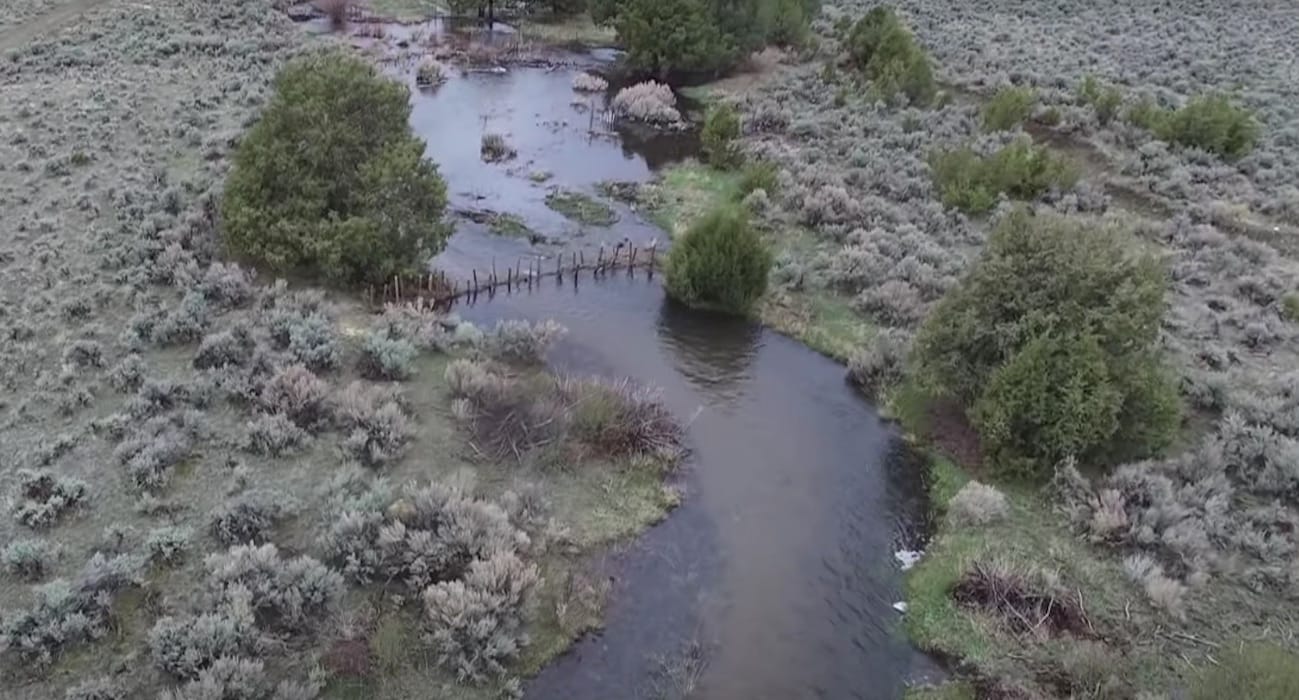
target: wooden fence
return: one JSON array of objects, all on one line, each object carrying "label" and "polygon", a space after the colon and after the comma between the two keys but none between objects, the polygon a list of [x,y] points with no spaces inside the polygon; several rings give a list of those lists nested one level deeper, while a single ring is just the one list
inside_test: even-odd
[{"label": "wooden fence", "polygon": [[561,284],[569,278],[576,287],[583,272],[590,272],[594,280],[620,270],[632,275],[643,269],[651,280],[659,263],[656,242],[647,247],[620,244],[608,249],[602,244],[589,262],[585,257],[585,251],[561,253],[550,260],[541,256],[515,258],[513,265],[498,267],[496,259],[481,271],[474,267],[466,279],[454,279],[440,271],[433,271],[419,276],[397,277],[379,287],[368,286],[366,297],[369,304],[378,311],[388,304],[407,304],[423,307],[447,306],[458,300],[476,301],[480,294],[494,295],[503,288],[507,292],[530,290],[544,280],[552,279]]}]

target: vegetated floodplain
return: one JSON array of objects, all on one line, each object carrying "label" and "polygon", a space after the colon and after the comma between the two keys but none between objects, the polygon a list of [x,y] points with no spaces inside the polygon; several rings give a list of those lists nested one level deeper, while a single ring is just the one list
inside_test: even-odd
[{"label": "vegetated floodplain", "polygon": [[678,457],[679,429],[651,391],[623,382],[555,376],[544,367],[545,348],[564,332],[554,324],[511,322],[485,329],[418,307],[387,307],[381,314],[349,295],[272,281],[275,268],[349,286],[409,270],[441,244],[445,188],[407,126],[407,90],[340,48],[320,51],[269,2],[238,0],[229,3],[177,2],[146,14],[111,3],[87,10],[84,21],[10,49],[2,114],[23,136],[0,144],[4,156],[18,166],[0,171],[6,219],[5,292],[16,304],[4,320],[4,517],[0,525],[0,674],[8,697],[128,698],[500,697],[599,622],[608,580],[589,565],[586,555],[663,517],[679,498],[667,482]]},{"label": "vegetated floodplain", "polygon": [[[1299,226],[1299,156],[1291,43],[1298,19],[1285,8],[1180,3],[1175,11],[1118,0],[1050,6],[1014,0],[993,13],[953,0],[913,0],[889,7],[859,2],[592,2],[590,16],[627,49],[626,66],[657,79],[620,90],[613,112],[658,128],[686,128],[669,81],[728,72],[769,42],[785,46],[778,66],[713,98],[710,163],[672,168],[633,198],[678,238],[719,205],[738,207],[774,255],[757,314],[850,364],[850,377],[929,450],[936,533],[909,581],[905,626],[918,645],[959,661],[953,683],[917,694],[1071,697],[1217,697],[1225,686],[1262,697],[1293,695],[1299,476],[1298,268],[1283,240]],[[0,145],[5,222],[4,441],[11,454],[0,593],[3,681],[20,696],[124,697],[217,688],[251,697],[501,695],[598,620],[604,585],[582,565],[581,550],[637,531],[676,502],[664,485],[675,434],[651,397],[625,385],[552,377],[536,362],[559,330],[545,323],[480,329],[425,311],[367,314],[350,298],[264,282],[220,252],[357,284],[374,272],[351,257],[350,234],[375,242],[384,276],[416,261],[413,243],[441,244],[440,231],[407,240],[389,208],[437,224],[443,197],[400,129],[366,131],[343,169],[349,192],[334,197],[325,171],[290,198],[257,199],[285,181],[226,174],[231,152],[276,90],[272,75],[306,40],[266,1],[179,2],[143,14],[123,5],[96,5],[76,24],[6,46],[1,116],[16,134]],[[293,129],[262,129],[269,164],[314,155],[291,147]],[[593,201],[556,192],[555,207],[578,221],[613,223]],[[509,143],[489,140],[485,156],[508,161]],[[252,246],[222,237],[225,213]],[[1087,155],[1087,167],[1066,167],[1061,147]],[[391,196],[415,182],[420,198]]]},{"label": "vegetated floodplain", "polygon": [[[737,147],[744,160],[772,164],[779,187],[749,212],[776,255],[761,317],[850,362],[850,377],[935,456],[932,477],[937,533],[910,579],[905,625],[918,644],[960,662],[953,684],[909,691],[913,697],[1165,697],[1182,691],[1207,698],[1225,675],[1246,688],[1289,688],[1284,666],[1295,663],[1295,539],[1288,526],[1298,518],[1295,420],[1299,269],[1288,241],[1299,218],[1297,120],[1283,105],[1299,96],[1281,77],[1295,69],[1293,55],[1272,55],[1263,71],[1224,58],[1297,30],[1295,18],[1264,7],[1240,13],[1184,3],[1177,12],[1204,24],[1191,26],[1142,6],[1114,2],[1046,10],[1022,1],[985,13],[948,0],[920,0],[880,9],[874,3],[828,2],[814,31],[816,49],[743,86],[709,88],[710,102],[736,105],[742,127]],[[735,172],[696,166],[664,172],[650,199],[666,229],[736,195],[725,183]],[[994,320],[960,301],[992,271],[1003,291],[1030,286]],[[948,336],[963,328],[1008,334],[967,343]],[[886,33],[898,57],[886,71],[877,59]],[[975,399],[953,377],[982,375]],[[1001,354],[990,376],[979,371],[994,346]],[[1135,49],[1115,52],[1102,37],[1120,37]],[[896,88],[898,75],[915,77],[914,94]],[[934,351],[945,358],[939,379],[929,372]],[[1062,235],[1082,246],[1040,247]],[[933,99],[925,99],[925,68],[933,70]],[[1007,249],[1007,227],[1025,235]]]}]

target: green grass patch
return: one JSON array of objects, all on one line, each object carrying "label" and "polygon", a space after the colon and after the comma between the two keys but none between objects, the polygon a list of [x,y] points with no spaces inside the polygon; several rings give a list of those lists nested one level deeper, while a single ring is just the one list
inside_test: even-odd
[{"label": "green grass patch", "polygon": [[657,191],[645,194],[653,201],[650,210],[650,218],[673,238],[682,233],[699,217],[719,204],[736,198],[738,193],[738,175],[733,172],[721,171],[692,161],[675,165],[666,169],[655,187]]},{"label": "green grass patch", "polygon": [[565,190],[556,190],[547,194],[545,202],[548,207],[570,219],[586,225],[610,226],[619,219],[612,208],[588,195],[580,192]]},{"label": "green grass patch", "polygon": [[977,695],[974,686],[964,681],[951,681],[935,686],[923,686],[909,687],[904,691],[903,700],[976,700]]},{"label": "green grass patch", "polygon": [[845,362],[878,331],[873,324],[853,308],[849,299],[827,290],[812,290],[801,293],[786,293],[768,298],[759,310],[759,318],[766,325],[805,344],[809,347],[841,362]]},{"label": "green grass patch", "polygon": [[1046,147],[1033,144],[1031,139],[1023,136],[988,156],[980,156],[969,147],[932,153],[929,162],[934,182],[944,204],[972,214],[986,213],[995,206],[1001,193],[1019,200],[1033,200],[1052,189],[1067,190],[1075,185],[1079,176],[1078,170],[1069,160]]},{"label": "green grass patch", "polygon": [[711,86],[706,84],[694,86],[686,86],[679,88],[677,92],[682,96],[705,107],[711,106],[717,98],[715,91]]},{"label": "green grass patch", "polygon": [[616,32],[613,26],[596,24],[587,12],[571,16],[549,19],[532,19],[524,20],[519,23],[518,30],[522,38],[540,41],[548,44],[591,47],[606,47],[618,45]]},{"label": "green grass patch", "polygon": [[1283,297],[1281,302],[1282,316],[1287,320],[1293,323],[1299,323],[1299,294],[1292,293]]},{"label": "green grass patch", "polygon": [[399,22],[412,22],[424,20],[441,13],[449,12],[445,4],[432,0],[371,0],[370,9],[377,15],[390,18]]},{"label": "green grass patch", "polygon": [[929,479],[927,489],[932,507],[940,512],[946,509],[946,504],[970,481],[969,476],[952,461],[943,455],[935,454],[931,459],[928,474]]},{"label": "green grass patch", "polygon": [[517,215],[509,213],[500,213],[490,217],[489,228],[494,234],[510,237],[526,239],[532,242],[541,242],[545,240],[544,236],[531,229],[522,218]]},{"label": "green grass patch", "polygon": [[1220,666],[1203,669],[1194,682],[1189,697],[1193,700],[1217,700],[1225,698],[1248,698],[1252,700],[1291,700],[1299,695],[1299,656],[1274,644],[1262,643],[1249,643],[1230,649],[1220,660]]},{"label": "green grass patch", "polygon": [[932,399],[919,383],[912,378],[903,382],[891,391],[884,408],[885,415],[898,421],[907,434],[922,438],[928,433],[929,427],[928,422],[929,406]]}]

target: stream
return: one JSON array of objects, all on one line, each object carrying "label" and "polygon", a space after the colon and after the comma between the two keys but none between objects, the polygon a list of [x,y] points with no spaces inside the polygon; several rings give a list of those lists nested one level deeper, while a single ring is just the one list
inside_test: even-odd
[{"label": "stream", "polygon": [[[921,538],[926,507],[921,470],[893,429],[845,382],[843,367],[798,343],[747,321],[688,309],[667,300],[658,281],[640,272],[541,284],[456,309],[464,318],[486,326],[505,318],[555,319],[570,329],[549,358],[559,372],[623,376],[661,389],[666,406],[689,427],[683,505],[633,542],[609,554],[615,582],[603,631],[586,637],[526,684],[525,697],[542,699],[699,698],[715,699],[898,698],[907,682],[940,674],[935,664],[908,643],[893,604],[903,598],[903,576],[893,554]],[[413,87],[412,124],[447,179],[452,210],[476,208],[514,214],[548,238],[545,244],[494,234],[484,225],[458,218],[456,232],[434,265],[456,276],[521,257],[556,255],[625,239],[639,246],[667,236],[633,210],[610,201],[620,219],[609,227],[579,226],[544,205],[551,187],[598,195],[595,185],[603,180],[648,181],[656,168],[692,153],[693,137],[687,134],[649,136],[617,129],[592,134],[590,112],[609,96],[585,96],[569,88],[576,71],[604,66],[609,52],[563,54],[560,67],[511,66],[505,71],[458,71],[435,91],[414,89],[414,64],[398,69]],[[502,133],[519,154],[505,163],[485,164],[477,153],[481,134]],[[529,176],[542,170],[551,174],[544,182]]]}]

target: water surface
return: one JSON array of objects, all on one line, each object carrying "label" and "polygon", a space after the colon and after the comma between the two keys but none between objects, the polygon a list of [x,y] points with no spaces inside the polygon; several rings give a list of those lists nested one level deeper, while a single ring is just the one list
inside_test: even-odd
[{"label": "water surface", "polygon": [[[684,506],[614,556],[616,583],[604,630],[583,640],[527,684],[527,698],[585,700],[684,696],[721,700],[898,698],[906,680],[934,670],[908,643],[892,605],[903,597],[894,551],[914,547],[925,508],[920,473],[889,426],[844,382],[844,368],[798,343],[744,320],[694,311],[666,300],[660,285],[641,272],[634,278],[620,271],[601,278],[548,280],[529,291],[480,297],[477,304],[456,311],[483,325],[505,318],[556,319],[571,330],[550,357],[559,371],[622,377],[661,388],[666,406],[689,427]],[[435,265],[460,277],[523,257],[540,257],[552,265],[555,255],[624,239],[640,245],[665,235],[624,206],[611,227],[579,227],[544,206],[551,187],[594,193],[602,180],[648,180],[656,167],[688,153],[692,144],[679,136],[631,139],[624,130],[592,128],[591,112],[608,97],[581,95],[569,89],[575,72],[600,66],[593,56],[572,55],[569,64],[546,68],[514,66],[502,73],[461,72],[436,90],[415,92],[412,123],[450,184],[452,206],[512,212],[559,243],[536,246],[463,221]],[[484,164],[477,153],[482,133],[503,133],[519,154],[507,164]],[[688,682],[666,677],[663,668],[681,669],[686,658]],[[551,174],[543,184],[527,177],[538,170]]]},{"label": "water surface", "polygon": [[672,661],[694,642],[704,647],[707,663],[694,698],[897,698],[907,678],[933,670],[907,643],[892,603],[902,598],[901,577],[892,553],[914,545],[924,507],[918,470],[888,426],[844,380],[842,367],[793,341],[742,320],[693,311],[667,300],[657,283],[619,273],[593,283],[549,285],[461,310],[469,319],[486,324],[501,318],[554,318],[571,330],[552,355],[560,371],[630,377],[662,388],[665,402],[677,417],[690,421],[687,498],[682,508],[641,538],[627,554],[604,633],[583,642],[530,683],[528,698],[586,698],[652,697],[661,660]]}]

